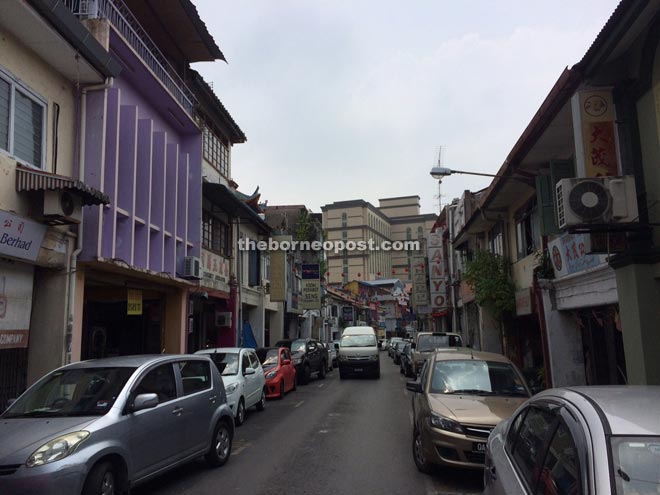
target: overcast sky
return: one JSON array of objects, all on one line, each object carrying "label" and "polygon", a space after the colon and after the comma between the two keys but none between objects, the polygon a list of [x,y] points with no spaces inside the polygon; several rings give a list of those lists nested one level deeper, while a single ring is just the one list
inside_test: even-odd
[{"label": "overcast sky", "polygon": [[[618,0],[554,0],[550,2],[523,0],[421,0],[417,1],[365,0],[252,0],[245,2],[222,0],[194,0],[202,18],[229,62],[195,64],[247,136],[247,142],[233,147],[232,174],[242,192],[250,193],[258,186],[268,204],[304,204],[318,213],[322,205],[336,201],[362,198],[377,206],[379,198],[419,194],[423,213],[438,212],[437,184],[429,174],[442,144],[444,166],[460,170],[496,172],[562,71],[578,62],[615,8]],[[478,190],[488,185],[489,179],[456,175],[442,181],[443,204],[460,195],[464,189]]]}]

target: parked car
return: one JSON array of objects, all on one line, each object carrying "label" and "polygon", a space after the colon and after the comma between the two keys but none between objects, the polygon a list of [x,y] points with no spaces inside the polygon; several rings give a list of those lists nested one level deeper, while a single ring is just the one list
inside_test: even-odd
[{"label": "parked car", "polygon": [[233,412],[236,426],[242,425],[245,419],[246,409],[255,406],[258,411],[264,411],[267,392],[264,371],[253,348],[207,348],[194,353],[208,355],[221,372],[226,390],[227,402]]},{"label": "parked car", "polygon": [[186,355],[145,355],[109,358],[75,363],[50,372],[24,392],[0,417],[0,493],[7,495],[34,493],[40,495],[128,493],[129,489],[170,469],[201,456],[212,466],[222,466],[230,457],[234,428],[231,410],[227,405],[223,381],[217,369],[207,357]]},{"label": "parked car", "polygon": [[334,354],[332,358],[333,360],[333,366],[334,368],[338,368],[338,355],[340,340],[334,340],[329,343],[330,347],[330,348],[334,350]]},{"label": "parked car", "polygon": [[327,367],[327,371],[332,371],[337,364],[338,350],[332,343],[320,343],[327,350],[328,356]]},{"label": "parked car", "polygon": [[414,377],[415,375],[413,371],[412,362],[412,343],[406,342],[401,352],[400,357],[400,373],[405,375],[407,377]]},{"label": "parked car", "polygon": [[458,347],[463,347],[462,337],[456,333],[434,332],[419,332],[416,336],[414,344],[412,347],[412,366],[414,374],[419,373],[424,362],[436,349]]},{"label": "parked car", "polygon": [[351,375],[369,375],[375,378],[380,378],[380,360],[376,337],[373,328],[366,326],[355,326],[344,329],[340,343],[339,354],[339,369],[340,379],[344,379]]},{"label": "parked car", "polygon": [[393,359],[395,355],[396,343],[403,340],[403,338],[399,337],[394,337],[390,339],[388,349],[388,355]]},{"label": "parked car", "polygon": [[389,344],[389,343],[388,339],[380,339],[379,342],[379,350],[382,351],[387,351]]},{"label": "parked car", "polygon": [[501,422],[493,431],[488,441],[484,475],[485,495],[554,494],[660,494],[660,386],[596,386],[552,389],[539,393],[519,407],[509,420]]},{"label": "parked car", "polygon": [[509,417],[521,403],[529,397],[530,393],[521,373],[506,357],[498,354],[474,351],[470,349],[438,350],[425,362],[419,380],[407,382],[407,389],[415,392],[412,401],[414,429],[412,447],[414,462],[421,472],[430,473],[435,465],[483,469],[487,438],[494,427],[501,421]]},{"label": "parked car", "polygon": [[394,364],[400,365],[401,361],[401,354],[406,344],[410,342],[406,340],[400,340],[395,343],[394,354],[393,360]]},{"label": "parked car", "polygon": [[308,384],[313,373],[316,373],[319,379],[325,379],[328,357],[327,349],[319,345],[319,342],[310,338],[301,338],[303,339],[289,340],[285,339],[277,342],[276,346],[288,347],[291,351],[296,370],[298,383],[302,385]]},{"label": "parked car", "polygon": [[296,372],[291,355],[290,350],[284,347],[270,347],[268,348],[258,348],[256,352],[264,370],[267,390],[266,398],[278,398],[282,399],[287,392],[292,391],[296,389]]}]

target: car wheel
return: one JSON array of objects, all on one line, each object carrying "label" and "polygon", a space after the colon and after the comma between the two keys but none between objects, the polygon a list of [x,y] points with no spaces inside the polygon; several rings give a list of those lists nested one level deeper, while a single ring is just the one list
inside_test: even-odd
[{"label": "car wheel", "polygon": [[94,466],[94,467],[85,480],[83,491],[83,495],[114,495],[120,493],[119,488],[117,485],[117,472],[115,466],[109,462],[102,462]]},{"label": "car wheel", "polygon": [[261,397],[259,401],[256,405],[257,412],[258,411],[264,411],[266,402],[266,393],[265,389],[262,389],[262,392]]},{"label": "car wheel", "polygon": [[279,398],[282,399],[284,398],[285,394],[285,386],[284,379],[281,380],[279,389],[280,393]]},{"label": "car wheel", "polygon": [[413,433],[413,441],[412,445],[414,461],[418,470],[423,473],[429,474],[433,471],[432,466],[425,457],[423,451],[421,434],[416,426]]},{"label": "car wheel", "polygon": [[244,399],[241,397],[238,404],[236,413],[235,418],[235,424],[236,426],[240,426],[244,423],[245,417],[245,408]]},{"label": "car wheel", "polygon": [[326,371],[327,365],[325,361],[321,363],[321,366],[318,373],[318,378],[321,379],[325,379],[326,373]]},{"label": "car wheel", "polygon": [[344,372],[343,374],[340,370],[339,376],[340,374],[340,379],[343,380],[347,378],[347,376]]},{"label": "car wheel", "polygon": [[379,369],[374,373],[373,378],[375,379],[379,379],[380,377],[380,369]]},{"label": "car wheel", "polygon": [[232,442],[232,437],[231,430],[226,421],[222,420],[218,422],[214,431],[210,448],[205,457],[206,462],[212,467],[218,467],[224,465],[229,458],[231,452]]}]

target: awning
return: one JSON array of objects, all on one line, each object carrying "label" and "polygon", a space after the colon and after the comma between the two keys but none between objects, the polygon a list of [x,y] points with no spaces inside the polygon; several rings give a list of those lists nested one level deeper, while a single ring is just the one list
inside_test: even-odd
[{"label": "awning", "polygon": [[109,204],[110,200],[108,196],[100,191],[80,181],[75,179],[17,165],[16,170],[16,188],[17,192],[31,191],[58,190],[67,190],[76,194],[82,198],[82,205],[90,205]]},{"label": "awning", "polygon": [[203,182],[203,193],[211,202],[224,210],[230,215],[250,222],[257,227],[260,233],[265,234],[271,234],[271,229],[262,218],[243,201],[224,185],[217,183]]}]

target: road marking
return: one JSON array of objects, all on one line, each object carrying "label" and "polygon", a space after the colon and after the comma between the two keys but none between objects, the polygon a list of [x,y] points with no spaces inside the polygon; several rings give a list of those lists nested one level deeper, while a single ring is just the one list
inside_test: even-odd
[{"label": "road marking", "polygon": [[300,407],[305,401],[303,400],[299,402],[294,405],[293,407],[296,408]]},{"label": "road marking", "polygon": [[403,389],[403,392],[405,396],[408,396],[408,392],[407,389]]},{"label": "road marking", "polygon": [[239,454],[245,449],[252,444],[248,443],[250,442],[246,442],[236,447],[232,448],[231,454],[233,455],[237,455]]},{"label": "road marking", "polygon": [[320,384],[319,383],[318,388],[322,388],[324,386],[323,382],[322,384]]},{"label": "road marking", "polygon": [[328,430],[319,430],[319,433],[324,434],[328,433]]}]

